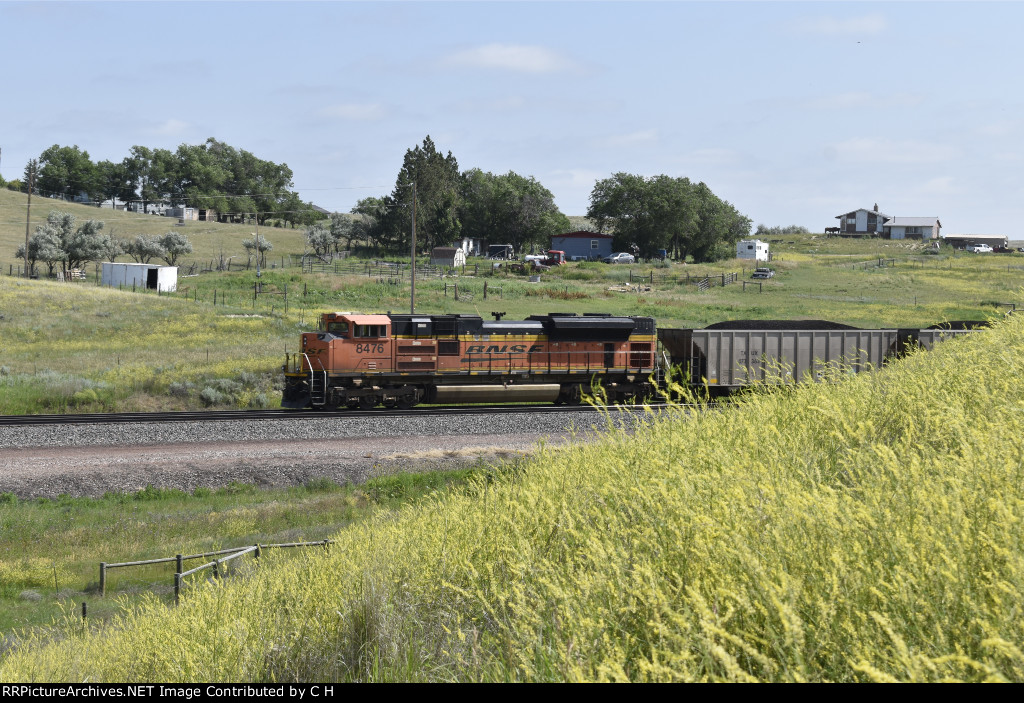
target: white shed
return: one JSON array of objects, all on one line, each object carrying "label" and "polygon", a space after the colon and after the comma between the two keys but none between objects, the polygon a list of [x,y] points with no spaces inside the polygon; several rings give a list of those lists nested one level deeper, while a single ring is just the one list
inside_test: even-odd
[{"label": "white shed", "polygon": [[152,264],[105,262],[102,266],[102,276],[101,283],[105,286],[156,290],[160,292],[175,292],[177,285],[177,267],[161,266]]},{"label": "white shed", "polygon": [[768,243],[758,240],[740,240],[737,245],[737,258],[759,261],[770,261]]},{"label": "white shed", "polygon": [[463,249],[456,247],[435,247],[431,252],[430,265],[437,266],[458,267],[466,264],[466,254]]}]

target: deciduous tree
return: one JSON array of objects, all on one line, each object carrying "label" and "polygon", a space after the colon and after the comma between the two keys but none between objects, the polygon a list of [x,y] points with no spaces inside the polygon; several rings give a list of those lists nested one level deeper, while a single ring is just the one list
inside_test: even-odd
[{"label": "deciduous tree", "polygon": [[161,258],[165,253],[158,237],[150,235],[145,235],[139,234],[133,240],[125,245],[125,253],[132,257],[137,263],[148,263],[154,258]]},{"label": "deciduous tree", "polygon": [[61,195],[65,200],[72,200],[81,193],[85,193],[92,197],[97,194],[97,176],[96,167],[90,159],[88,152],[79,149],[77,145],[69,147],[55,144],[40,154],[37,187],[41,193],[46,195],[53,194]]},{"label": "deciduous tree", "polygon": [[163,251],[159,256],[166,262],[168,266],[175,266],[179,258],[184,255],[192,253],[193,247],[187,236],[181,232],[169,231],[159,238],[158,242]]},{"label": "deciduous tree", "polygon": [[551,236],[567,232],[571,226],[568,218],[558,210],[552,194],[532,177],[525,177],[512,172],[498,176],[475,168],[463,173],[461,219],[462,231],[473,236],[486,238],[491,241],[512,244],[517,251],[524,251],[531,246],[547,247]]}]

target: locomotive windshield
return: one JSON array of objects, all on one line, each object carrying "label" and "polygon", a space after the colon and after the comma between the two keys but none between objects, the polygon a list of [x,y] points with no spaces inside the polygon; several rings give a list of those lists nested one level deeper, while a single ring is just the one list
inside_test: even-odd
[{"label": "locomotive windshield", "polygon": [[327,326],[327,331],[332,334],[339,337],[348,337],[348,322],[329,322]]}]

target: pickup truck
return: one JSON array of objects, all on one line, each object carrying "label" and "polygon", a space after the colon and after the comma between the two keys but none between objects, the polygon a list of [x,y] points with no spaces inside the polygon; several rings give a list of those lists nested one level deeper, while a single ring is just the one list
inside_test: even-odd
[{"label": "pickup truck", "polygon": [[756,268],[752,274],[750,278],[757,279],[767,279],[773,277],[775,274],[774,270],[767,268]]},{"label": "pickup truck", "polygon": [[986,244],[977,244],[975,245],[969,245],[966,247],[967,251],[977,253],[989,253],[993,252],[992,247]]}]

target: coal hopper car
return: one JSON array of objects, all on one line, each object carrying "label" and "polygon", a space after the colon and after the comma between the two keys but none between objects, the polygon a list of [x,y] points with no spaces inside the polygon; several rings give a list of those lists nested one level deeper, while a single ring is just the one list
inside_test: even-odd
[{"label": "coal hopper car", "polygon": [[817,380],[834,371],[850,374],[876,369],[916,347],[930,349],[940,340],[972,332],[975,325],[939,325],[926,329],[862,329],[822,320],[780,321],[753,320],[724,322],[701,329],[682,329],[662,328],[658,330],[659,341],[671,366],[680,369],[683,377],[693,384],[726,391],[761,382],[788,382],[810,379]]}]

